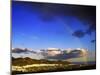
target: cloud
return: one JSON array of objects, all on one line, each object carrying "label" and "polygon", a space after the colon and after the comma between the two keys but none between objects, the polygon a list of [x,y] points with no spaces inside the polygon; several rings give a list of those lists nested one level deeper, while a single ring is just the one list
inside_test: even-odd
[{"label": "cloud", "polygon": [[[66,21],[65,16],[72,16],[76,17],[80,22],[81,20],[81,24],[82,22],[85,27],[85,30],[84,31],[82,30],[77,30],[73,32],[75,33],[71,34],[76,37],[81,38],[85,36],[86,34],[91,35],[92,32],[95,32],[96,28],[96,7],[94,6],[84,6],[80,5],[82,6],[78,5],[72,5],[58,4],[44,3],[36,3],[37,6],[36,7],[38,6],[38,10],[42,11],[41,12],[41,15],[43,16],[40,17],[42,21],[43,20],[45,22],[49,22],[56,19],[55,16],[60,16],[63,21]],[[68,25],[67,23],[66,25]]]},{"label": "cloud", "polygon": [[88,56],[87,57],[83,57],[71,58],[66,61],[73,62],[83,62],[81,63],[86,62],[84,63],[89,62],[96,61],[96,56],[94,51],[88,51]]},{"label": "cloud", "polygon": [[[73,16],[75,17],[82,22],[85,27],[86,25],[86,29],[84,31],[86,32],[81,31],[83,30],[79,31],[75,31],[72,35],[74,35],[76,37],[82,38],[85,34],[89,34],[89,35],[93,32],[95,32],[96,28],[96,6],[80,5],[63,4],[49,3],[33,2],[25,2],[17,1],[13,1],[13,5],[19,4],[23,6],[23,5],[27,5],[23,7],[25,7],[29,6],[30,8],[29,7],[30,11],[29,9],[30,12],[35,12],[35,11],[40,13],[40,19],[45,22],[55,21],[54,20],[56,19],[55,16],[60,16],[62,20],[63,19],[65,22],[66,20],[66,16]],[[32,38],[36,39],[38,38],[34,37]],[[66,25],[68,25],[67,23]]]},{"label": "cloud", "polygon": [[82,38],[85,34],[82,30],[78,30],[76,31],[72,34],[72,35],[79,38]]},{"label": "cloud", "polygon": [[72,50],[70,53],[66,53],[58,54],[54,56],[49,56],[51,55],[48,56],[47,54],[45,58],[51,60],[49,59],[58,60],[66,60],[71,58],[75,58],[82,57],[82,51],[80,50]]},{"label": "cloud", "polygon": [[61,60],[65,60],[71,58],[75,57],[74,58],[78,57],[78,55],[68,54],[59,54],[55,56],[47,56],[46,59],[50,59]]},{"label": "cloud", "polygon": [[86,30],[82,31],[84,30],[77,30],[72,33],[73,36],[80,38],[84,37],[86,35],[91,35],[93,33],[91,32],[96,32],[96,25],[94,24],[92,25],[87,25]]},{"label": "cloud", "polygon": [[97,41],[95,40],[91,40],[91,43],[95,43]]},{"label": "cloud", "polygon": [[90,23],[94,24],[95,22],[96,11],[96,7],[94,6],[85,6],[73,5],[61,4],[57,4],[43,3],[35,3],[37,4],[36,8],[38,5],[38,9],[41,10],[41,14],[44,15],[40,18],[42,19],[46,18],[46,22],[48,20],[52,21],[50,20],[55,18],[55,16],[74,16],[80,20],[80,21],[87,22],[90,24]]},{"label": "cloud", "polygon": [[[60,54],[55,56],[51,56],[50,58],[50,56],[46,58],[48,59],[51,60],[49,59],[58,60],[67,60],[71,62],[82,62],[95,61],[96,60],[95,57],[95,52],[91,51],[89,51],[87,52],[87,56],[81,56],[81,51],[73,50],[71,53],[67,54]],[[74,54],[74,52],[75,52],[75,53]]]},{"label": "cloud", "polygon": [[[82,56],[82,51],[80,50],[73,50],[68,53],[64,52],[60,54],[55,54],[54,56],[50,55],[52,56],[48,55],[48,53],[42,52],[36,52],[31,50],[31,51],[28,49],[14,48],[12,51],[12,57],[16,58],[23,57],[23,58],[28,57],[34,59],[41,59],[54,60],[67,60],[71,59],[72,60],[73,59],[74,61],[74,58],[80,58],[85,56]],[[88,55],[87,57],[91,58],[91,61],[93,59],[94,61],[95,57],[95,52],[92,52],[86,51]],[[89,58],[88,60],[90,60]]]},{"label": "cloud", "polygon": [[33,53],[37,53],[34,51],[30,50],[26,48],[13,48],[12,51],[12,53],[26,53],[24,54]]},{"label": "cloud", "polygon": [[24,57],[22,58],[28,57],[34,59],[44,59],[44,56],[40,53],[36,52],[32,50],[30,50],[26,48],[13,48],[12,53],[12,57],[17,58]]}]

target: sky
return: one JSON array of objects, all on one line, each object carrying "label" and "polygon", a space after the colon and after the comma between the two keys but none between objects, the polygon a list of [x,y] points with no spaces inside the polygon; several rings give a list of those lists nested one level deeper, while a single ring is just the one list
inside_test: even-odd
[{"label": "sky", "polygon": [[[33,50],[37,50],[51,48],[58,48],[62,49],[73,48],[86,48],[89,50],[94,51],[95,49],[95,34],[96,36],[95,27],[96,27],[95,20],[95,6],[86,6],[70,5],[66,5],[60,4],[62,5],[56,4],[45,3],[29,2],[13,1],[12,4],[12,48],[17,48],[15,47],[22,48],[32,48]],[[92,13],[88,13],[92,11],[94,12]],[[91,42],[91,40],[94,40],[94,42]],[[81,10],[84,9],[84,11]]]}]

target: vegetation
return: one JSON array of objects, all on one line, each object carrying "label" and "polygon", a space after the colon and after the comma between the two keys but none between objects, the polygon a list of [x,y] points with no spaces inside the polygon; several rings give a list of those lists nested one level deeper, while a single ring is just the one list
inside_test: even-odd
[{"label": "vegetation", "polygon": [[71,64],[70,62],[66,61],[59,61],[61,60],[57,61],[51,61],[42,59],[40,60],[32,59],[27,57],[25,58],[15,58],[17,59],[13,58],[12,59],[12,66],[22,66],[34,64],[57,64],[59,65],[49,66],[40,66],[28,67],[24,69],[27,71],[22,72],[24,71],[16,71],[18,70],[12,71],[12,73],[13,75],[18,74],[22,74],[25,73],[23,74],[30,73],[35,73],[50,72],[65,71],[80,70],[82,70],[95,69],[96,67],[95,63],[94,65],[85,65],[87,64],[81,65]]},{"label": "vegetation", "polygon": [[16,58],[12,58],[12,65],[17,66],[22,66],[34,64],[72,64],[70,62],[66,61],[59,61],[61,60],[57,61],[51,61],[43,59],[40,60],[32,59],[28,57],[24,58],[18,58],[14,59]]}]

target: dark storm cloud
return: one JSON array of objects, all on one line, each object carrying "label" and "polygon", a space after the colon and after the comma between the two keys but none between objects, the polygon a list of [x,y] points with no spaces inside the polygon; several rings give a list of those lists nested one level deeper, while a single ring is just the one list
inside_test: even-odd
[{"label": "dark storm cloud", "polygon": [[51,59],[60,60],[64,60],[72,58],[82,57],[80,56],[82,52],[80,51],[82,50],[74,50],[69,53],[66,53],[58,54],[54,56],[49,56],[47,55],[46,59]]},{"label": "dark storm cloud", "polygon": [[66,59],[80,57],[78,55],[74,54],[59,54],[55,56],[47,56],[46,59],[50,59],[61,60],[65,60]]},{"label": "dark storm cloud", "polygon": [[18,48],[16,48],[12,50],[12,53],[20,53],[27,52],[27,50],[25,50]]},{"label": "dark storm cloud", "polygon": [[26,48],[24,49],[18,48],[14,48],[13,50],[12,48],[12,53],[26,53],[24,54],[33,53],[37,53],[35,51],[31,51]]},{"label": "dark storm cloud", "polygon": [[95,40],[91,40],[91,43],[95,43],[97,41]]},{"label": "dark storm cloud", "polygon": [[[94,6],[84,6],[80,5],[82,6],[78,5],[73,5],[59,4],[44,3],[36,3],[36,4],[41,6],[37,7],[41,10],[41,15],[42,13],[41,20],[42,20],[46,22],[48,22],[54,20],[55,20],[55,16],[63,16],[61,17],[69,16],[73,16],[80,20],[83,24],[83,26],[84,24],[86,28],[85,32],[81,31],[76,31],[71,35],[76,35],[74,36],[81,38],[79,37],[84,37],[85,34],[87,34],[91,35],[92,32],[95,32],[96,28],[96,7]],[[67,24],[65,25],[69,25],[71,24]]]},{"label": "dark storm cloud", "polygon": [[[73,16],[79,19],[83,24],[84,26],[85,24],[86,30],[84,30],[85,32],[82,31],[82,30],[78,30],[73,33],[72,35],[76,37],[81,38],[85,36],[85,34],[91,35],[92,32],[95,32],[96,28],[96,7],[94,6],[84,6],[76,5],[72,5],[58,4],[60,5],[56,4],[44,3],[39,3],[41,7],[39,7],[41,11],[42,14],[41,19],[46,22],[51,22],[49,21],[55,20],[55,16],[63,16],[61,17],[69,16]],[[65,25],[71,25],[69,23]],[[38,3],[37,4],[38,6]]]},{"label": "dark storm cloud", "polygon": [[[41,11],[43,16],[41,18],[42,20],[46,22],[46,21],[50,21],[55,20],[55,16],[64,16],[62,17],[67,16],[73,16],[79,19],[83,24],[84,26],[85,24],[86,29],[84,33],[82,30],[78,31],[78,30],[73,33],[72,35],[76,35],[74,36],[81,38],[79,37],[84,37],[85,34],[87,34],[91,35],[92,32],[95,32],[96,28],[96,7],[94,6],[86,6],[72,5],[67,5],[59,4],[61,5],[55,4],[46,4],[44,3],[41,8]],[[66,24],[69,25],[71,24]]]},{"label": "dark storm cloud", "polygon": [[76,31],[72,34],[72,35],[79,38],[82,38],[85,34],[82,30],[78,30]]},{"label": "dark storm cloud", "polygon": [[87,30],[86,28],[85,32],[82,30],[78,30],[74,31],[72,35],[76,37],[81,38],[85,36],[86,34],[91,35],[93,33],[91,32],[96,32],[96,25],[94,24],[90,24],[92,25],[88,25]]},{"label": "dark storm cloud", "polygon": [[58,15],[59,16],[74,16],[81,20],[86,21],[89,23],[89,20],[91,22],[95,22],[91,24],[94,24],[95,23],[96,15],[96,7],[94,6],[78,5],[61,4],[51,3],[47,3],[33,2],[26,2],[20,1],[16,1],[12,3],[16,4],[20,4],[18,5],[22,4],[24,8],[25,7],[31,7],[29,9],[34,12],[34,10],[36,10],[40,11],[43,16],[42,17],[42,18],[47,17],[48,20],[50,20],[48,18],[52,18],[53,20],[54,16]]}]

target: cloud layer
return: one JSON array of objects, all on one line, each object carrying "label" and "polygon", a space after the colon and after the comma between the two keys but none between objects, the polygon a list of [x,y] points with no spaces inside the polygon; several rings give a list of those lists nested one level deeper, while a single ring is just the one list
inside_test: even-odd
[{"label": "cloud layer", "polygon": [[[68,60],[73,61],[71,60],[75,61],[76,60],[80,61],[84,60],[80,58],[85,57],[81,54],[83,54],[81,50],[73,50],[68,53],[67,53],[64,51],[63,50],[61,54],[55,54],[54,56],[50,55],[52,56],[48,55],[48,53],[44,52],[37,52],[31,51],[27,49],[24,49],[16,48],[12,50],[12,57],[16,58],[23,57],[21,58],[29,57],[33,59],[41,59],[54,60]],[[90,62],[90,60],[95,60],[95,52],[88,52],[85,54],[87,54],[87,58]]]}]

